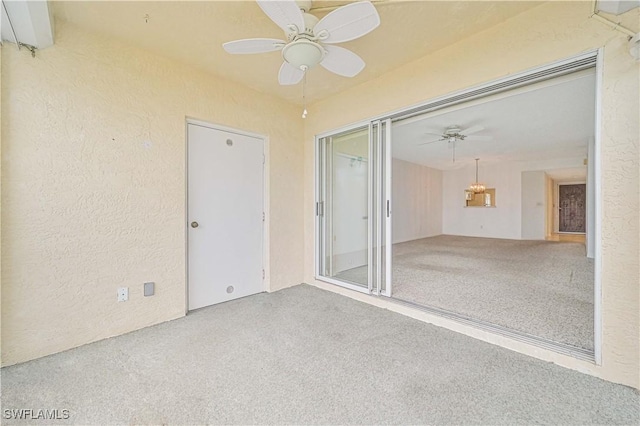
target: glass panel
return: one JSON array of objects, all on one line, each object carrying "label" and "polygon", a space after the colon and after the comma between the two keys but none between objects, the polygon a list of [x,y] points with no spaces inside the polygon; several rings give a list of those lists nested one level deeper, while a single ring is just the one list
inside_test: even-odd
[{"label": "glass panel", "polygon": [[369,212],[368,204],[369,182],[369,140],[367,127],[325,139],[325,157],[324,174],[325,190],[324,197],[324,228],[321,232],[320,239],[324,239],[324,250],[321,268],[322,275],[366,287],[369,281],[369,261],[368,240]]},{"label": "glass panel", "polygon": [[372,271],[371,289],[374,294],[381,294],[384,290],[384,282],[382,279],[385,270],[384,259],[384,223],[385,213],[383,209],[385,195],[383,191],[384,185],[383,172],[383,147],[384,139],[383,135],[384,123],[377,121],[372,123],[371,130],[371,136],[372,144],[370,148],[372,152],[370,166],[371,164],[371,171],[370,178],[372,182],[372,194],[371,198],[373,201],[371,219],[371,229],[372,253],[371,259]]}]

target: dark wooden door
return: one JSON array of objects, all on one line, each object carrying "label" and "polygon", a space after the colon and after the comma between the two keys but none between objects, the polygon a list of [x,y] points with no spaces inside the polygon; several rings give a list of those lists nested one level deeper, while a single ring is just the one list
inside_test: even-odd
[{"label": "dark wooden door", "polygon": [[559,185],[559,232],[565,232],[584,233],[586,229],[586,184]]}]

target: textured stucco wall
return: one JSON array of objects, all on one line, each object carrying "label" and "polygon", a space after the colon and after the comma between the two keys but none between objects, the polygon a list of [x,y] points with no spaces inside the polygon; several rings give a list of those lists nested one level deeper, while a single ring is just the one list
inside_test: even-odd
[{"label": "textured stucco wall", "polygon": [[[589,17],[591,13],[591,2],[550,2],[529,10],[498,25],[398,69],[379,78],[312,105],[305,126],[305,276],[306,282],[418,318],[537,357],[611,380],[636,387],[640,387],[639,312],[639,183],[639,65],[627,54],[627,36]],[[413,311],[380,298],[375,299],[314,280],[314,201],[313,182],[314,158],[313,141],[314,135],[455,91],[578,54],[598,47],[604,47],[604,67],[602,95],[602,264],[603,342],[602,365],[596,365],[491,334],[435,316]],[[633,10],[633,18],[625,20],[638,25],[638,10]]]},{"label": "textured stucco wall", "polygon": [[[10,365],[182,316],[185,309],[185,118],[191,117],[268,136],[270,261],[267,268],[271,291],[303,281],[303,223],[301,207],[303,198],[303,124],[297,108],[277,99],[115,41],[83,32],[63,22],[57,22],[56,45],[38,52],[34,60],[26,50],[2,49],[2,205],[2,364]],[[156,296],[142,298],[143,282],[156,281]],[[116,303],[116,287],[129,286],[129,302]]]}]

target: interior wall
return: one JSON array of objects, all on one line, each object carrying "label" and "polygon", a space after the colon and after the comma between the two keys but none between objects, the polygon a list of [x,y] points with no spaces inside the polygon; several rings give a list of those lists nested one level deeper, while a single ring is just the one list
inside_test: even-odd
[{"label": "interior wall", "polygon": [[[303,280],[303,184],[303,125],[298,108],[277,99],[121,43],[82,31],[58,20],[55,46],[38,51],[35,59],[24,49],[2,48],[2,365],[14,364],[185,315],[185,124],[187,116],[268,136],[267,172],[268,225],[270,260],[266,267],[270,291],[297,284]],[[129,302],[116,303],[116,288],[129,286]],[[156,282],[156,294],[152,297],[142,297],[144,281]]]},{"label": "interior wall", "polygon": [[[479,180],[485,184],[487,188],[495,188],[495,207],[465,207],[464,191],[475,179],[475,162],[460,168],[443,172],[443,233],[449,235],[509,239],[544,239],[544,225],[540,226],[540,231],[531,231],[532,227],[538,229],[538,222],[544,223],[544,209],[536,204],[545,202],[537,193],[543,191],[544,187],[542,183],[536,188],[536,199],[533,205],[529,205],[530,199],[523,199],[523,185],[528,187],[534,183],[522,180],[524,172],[537,174],[540,180],[544,174],[543,170],[568,167],[582,167],[583,158],[561,159],[540,160],[528,162],[479,162]],[[536,224],[523,222],[523,218],[535,221]],[[526,238],[523,234],[523,228],[527,234]]]},{"label": "interior wall", "polygon": [[392,209],[393,213],[392,230],[393,244],[442,234],[442,171],[402,160],[392,158]]},{"label": "interior wall", "polygon": [[[640,315],[638,309],[640,302],[640,250],[639,185],[640,155],[636,137],[640,133],[638,100],[639,86],[639,66],[629,55],[627,36],[592,18],[591,2],[545,2],[540,5],[475,35],[433,53],[373,80],[311,105],[305,127],[305,281],[319,287],[418,318],[558,364],[631,386],[640,387]],[[602,228],[601,250],[602,320],[602,359],[599,365],[520,342],[487,333],[470,326],[432,315],[420,314],[383,298],[361,295],[314,279],[314,135],[374,117],[469,87],[573,56],[596,48],[603,48],[602,86],[599,90],[602,100],[600,139],[602,170],[601,188]],[[636,10],[629,12],[634,31],[640,31]],[[502,196],[498,194],[498,206]]]},{"label": "interior wall", "polygon": [[522,202],[521,213],[521,239],[526,240],[545,240],[546,206],[546,174],[542,171],[523,171],[521,174],[521,198]]},{"label": "interior wall", "polygon": [[491,238],[520,239],[521,207],[520,192],[520,168],[518,163],[490,163],[479,161],[479,180],[484,183],[487,188],[496,188],[495,199],[496,207],[465,207],[465,196],[464,192],[475,179],[475,162],[459,169],[443,171],[443,234],[454,235]]}]

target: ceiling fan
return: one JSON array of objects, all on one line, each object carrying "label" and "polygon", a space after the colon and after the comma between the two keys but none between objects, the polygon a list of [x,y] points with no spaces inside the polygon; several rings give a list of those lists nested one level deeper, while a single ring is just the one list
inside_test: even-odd
[{"label": "ceiling fan", "polygon": [[311,0],[256,0],[262,11],[285,32],[286,40],[264,38],[244,39],[224,43],[223,48],[230,54],[245,54],[262,53],[281,50],[284,61],[279,71],[278,80],[281,85],[294,85],[302,80],[307,70],[319,64],[333,73],[347,77],[355,77],[365,66],[364,61],[356,54],[346,49],[332,44],[350,41],[363,36],[379,26],[380,20],[376,9],[370,1],[351,3],[336,9],[320,19],[308,13],[312,4]]},{"label": "ceiling fan", "polygon": [[467,140],[482,141],[489,141],[493,139],[489,136],[473,135],[476,133],[484,130],[484,127],[479,125],[464,129],[459,125],[453,125],[446,127],[443,133],[438,133],[435,131],[426,132],[427,135],[434,135],[440,138],[425,142],[418,145],[425,145],[443,141],[447,141],[453,150],[453,162],[455,162],[455,154],[456,142]]}]

